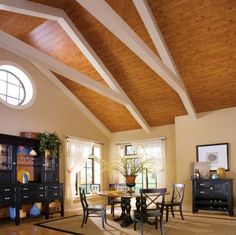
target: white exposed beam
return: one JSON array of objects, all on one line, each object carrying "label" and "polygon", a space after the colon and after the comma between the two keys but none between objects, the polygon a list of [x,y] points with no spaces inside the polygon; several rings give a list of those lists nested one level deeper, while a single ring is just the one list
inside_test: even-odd
[{"label": "white exposed beam", "polygon": [[[37,8],[36,6],[36,3],[24,0],[0,0],[0,9],[17,13],[22,14],[29,15],[56,21],[58,20],[58,17],[62,17],[64,15],[64,11],[60,9],[46,6],[42,4],[37,4]],[[35,8],[35,6],[37,9],[37,12]]]},{"label": "white exposed beam", "polygon": [[168,69],[167,67],[160,59],[139,37],[127,24],[109,5],[106,1],[102,0],[96,1],[98,0],[75,0],[79,3],[98,20],[106,27],[117,37],[129,48],[141,59],[154,71],[165,81],[178,93],[185,91],[183,85],[178,79],[173,72]]},{"label": "white exposed beam", "polygon": [[79,71],[75,70],[59,61],[36,49],[8,34],[0,30],[0,46],[6,48],[12,52],[17,54],[29,60],[34,60],[36,63],[43,64],[51,70],[77,83],[92,90],[117,102],[121,104],[126,105],[129,103],[125,97],[119,93],[108,88],[95,81],[79,72]]},{"label": "white exposed beam", "polygon": [[33,63],[35,67],[36,67],[50,80],[65,94],[67,95],[83,113],[90,120],[108,137],[110,137],[111,133],[90,111],[87,108],[69,89],[59,80],[58,80],[56,76],[44,66],[41,65],[41,66],[35,63]]},{"label": "white exposed beam", "polygon": [[23,0],[16,1],[12,0],[0,0],[0,9],[6,10],[14,12],[43,18],[57,21],[68,35],[81,51],[94,67],[107,83],[110,88],[122,94],[126,99],[130,103],[126,105],[126,107],[135,119],[144,130],[148,133],[150,133],[150,127],[144,118],[120,86],[94,51],[66,14],[60,9],[55,8],[36,3]]},{"label": "white exposed beam", "polygon": [[[138,12],[141,17],[150,36],[161,58],[164,63],[176,76],[181,82],[183,80],[182,79],[174,62],[169,51],[164,39],[159,28],[157,24],[150,8],[147,1],[145,0],[133,0],[133,2]],[[188,113],[196,117],[196,113],[193,105],[186,90],[182,92],[183,93],[178,93]]]}]

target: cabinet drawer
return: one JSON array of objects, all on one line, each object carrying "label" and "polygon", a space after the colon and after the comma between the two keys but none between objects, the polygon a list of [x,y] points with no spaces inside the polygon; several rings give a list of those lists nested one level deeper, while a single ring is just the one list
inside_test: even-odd
[{"label": "cabinet drawer", "polygon": [[40,184],[35,184],[37,185],[26,185],[22,186],[21,191],[24,192],[30,192],[43,191],[45,190],[44,186]]},{"label": "cabinet drawer", "polygon": [[1,188],[0,189],[0,194],[5,193],[14,193],[15,191],[15,187],[3,187]]},{"label": "cabinet drawer", "polygon": [[47,195],[49,199],[57,198],[61,198],[62,196],[62,191],[60,190],[57,190],[53,191],[48,191],[48,195]]},{"label": "cabinet drawer", "polygon": [[60,190],[62,188],[61,184],[51,184],[47,185],[47,187],[48,191],[55,190]]},{"label": "cabinet drawer", "polygon": [[195,193],[198,198],[206,197],[210,197],[209,196],[211,192],[210,189],[197,189],[196,188]]},{"label": "cabinet drawer", "polygon": [[23,193],[21,196],[22,201],[41,201],[45,199],[45,193],[41,192],[35,193],[36,192],[32,193],[32,192],[30,193]]},{"label": "cabinet drawer", "polygon": [[15,202],[15,194],[13,193],[3,193],[5,194],[0,194],[0,203],[10,203]]},{"label": "cabinet drawer", "polygon": [[212,182],[206,181],[202,181],[200,182],[196,182],[196,188],[210,188],[212,186],[211,183]]}]

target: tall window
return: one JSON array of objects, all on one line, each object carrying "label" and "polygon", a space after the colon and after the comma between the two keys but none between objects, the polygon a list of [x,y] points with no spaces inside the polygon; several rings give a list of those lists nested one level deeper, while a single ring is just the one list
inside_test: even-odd
[{"label": "tall window", "polygon": [[[166,181],[165,158],[165,140],[160,140],[145,141],[140,141],[127,144],[119,145],[118,152],[119,150],[120,156],[127,156],[127,159],[134,159],[138,157],[148,158],[152,158],[154,160],[154,164],[153,169],[143,169],[142,173],[141,173],[136,177],[136,181],[135,190],[136,191],[138,192],[140,188],[150,188],[165,187],[166,185]],[[155,171],[152,170],[154,169]]]},{"label": "tall window", "polygon": [[100,175],[101,171],[100,166],[101,152],[100,145],[94,144],[93,149],[92,147],[92,152],[89,157],[87,161],[85,163],[81,171],[79,172],[77,172],[76,179],[76,191],[78,195],[78,188],[79,186],[83,188],[84,188],[86,193],[89,194],[93,191],[92,190],[93,185],[100,185]]},{"label": "tall window", "polygon": [[75,190],[75,195],[79,195],[79,187],[83,188],[88,195],[92,192],[93,185],[99,186],[100,189],[100,175],[101,171],[100,167],[101,151],[100,145],[96,144],[94,144],[91,149],[91,153],[88,156],[87,160],[84,162],[82,167],[76,172],[75,177],[75,182],[74,186]]},{"label": "tall window", "polygon": [[67,155],[66,158],[66,173],[65,182],[67,186],[65,193],[65,205],[67,209],[73,208],[73,201],[78,194],[78,189],[80,186],[84,187],[87,191],[88,194],[91,190],[91,188],[99,188],[101,180],[100,172],[101,172],[100,166],[101,152],[101,145],[92,142],[77,138],[67,137],[66,140]]}]

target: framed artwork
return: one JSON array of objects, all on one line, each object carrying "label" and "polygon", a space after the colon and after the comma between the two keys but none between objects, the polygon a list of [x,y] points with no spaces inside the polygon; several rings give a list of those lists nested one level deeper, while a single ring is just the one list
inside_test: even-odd
[{"label": "framed artwork", "polygon": [[225,170],[229,171],[229,162],[228,157],[229,159],[228,152],[228,143],[220,143],[218,144],[202,145],[198,145],[196,146],[197,156],[197,162],[208,161],[210,162],[210,170],[213,171],[217,170],[217,168],[221,167],[225,168]]},{"label": "framed artwork", "polygon": [[125,156],[133,155],[134,153],[133,146],[131,145],[125,145]]},{"label": "framed artwork", "polygon": [[92,184],[91,187],[91,192],[92,194],[96,194],[100,192],[100,184]]}]

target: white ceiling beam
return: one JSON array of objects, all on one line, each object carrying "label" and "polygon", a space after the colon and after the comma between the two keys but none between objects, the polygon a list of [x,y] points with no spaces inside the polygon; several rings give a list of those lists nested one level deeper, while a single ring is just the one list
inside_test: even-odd
[{"label": "white ceiling beam", "polygon": [[[0,0],[0,9],[17,13],[22,14],[34,16],[42,18],[45,18],[49,20],[57,21],[58,19],[58,17],[63,17],[64,13],[65,14],[63,10],[56,8],[51,7],[43,5],[44,4],[39,4],[25,0]],[[36,10],[37,8],[37,12]]]},{"label": "white ceiling beam", "polygon": [[50,80],[65,94],[83,113],[89,120],[93,123],[108,137],[110,137],[111,133],[91,112],[87,108],[69,89],[59,80],[57,78],[53,73],[44,66],[42,64],[41,66],[35,63],[33,63],[35,67],[39,70]]},{"label": "white ceiling beam", "polygon": [[[159,28],[157,24],[150,8],[147,1],[145,0],[133,0],[133,2],[138,12],[141,17],[150,36],[161,58],[164,63],[176,76],[179,80],[183,82],[182,79],[174,62],[169,51],[164,39]],[[196,113],[193,105],[186,89],[184,89],[184,91],[180,93],[179,94],[180,97],[188,113],[188,114],[192,115],[196,118]]]},{"label": "white ceiling beam", "polygon": [[99,21],[106,27],[129,48],[141,59],[154,71],[165,81],[178,93],[185,91],[183,85],[178,79],[175,75],[160,59],[140,38],[122,18],[112,9],[106,1],[102,0],[96,1],[98,0],[75,0],[79,3]]},{"label": "white ceiling beam", "polygon": [[36,3],[23,0],[16,1],[12,0],[0,0],[0,9],[6,10],[18,13],[34,16],[57,21],[67,34],[77,46],[94,67],[107,83],[110,88],[118,92],[124,96],[129,103],[126,107],[130,113],[139,124],[147,133],[151,133],[150,127],[144,118],[120,86],[106,67],[102,62],[95,52],[91,47],[86,40],[78,30],[70,19],[65,13],[65,12],[60,9]]},{"label": "white ceiling beam", "polygon": [[76,70],[75,70],[59,61],[36,49],[8,34],[0,30],[0,45],[8,50],[21,56],[29,60],[34,60],[36,63],[45,65],[47,67],[51,70],[77,83],[100,94],[121,104],[126,105],[129,103],[125,97],[119,93],[110,89],[88,77]]}]

